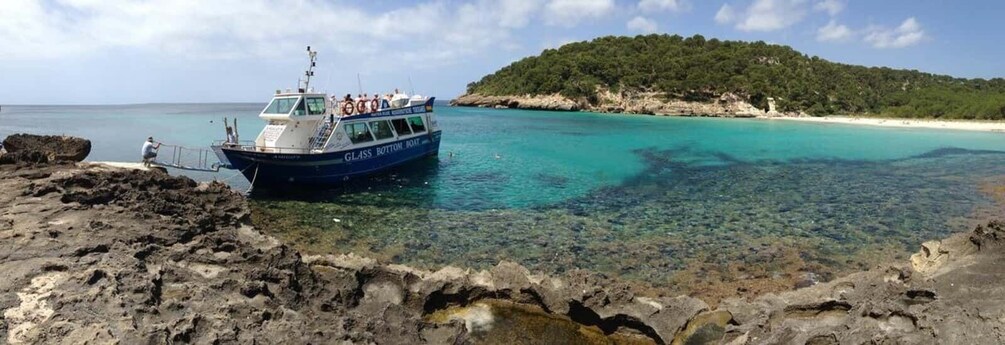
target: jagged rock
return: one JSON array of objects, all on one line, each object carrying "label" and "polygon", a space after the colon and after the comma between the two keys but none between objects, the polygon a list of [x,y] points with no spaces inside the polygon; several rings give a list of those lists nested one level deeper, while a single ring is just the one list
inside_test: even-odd
[{"label": "jagged rock", "polygon": [[929,241],[922,244],[922,249],[920,252],[916,253],[911,256],[911,261],[914,271],[925,274],[931,274],[943,266],[949,261],[950,253],[948,250],[943,249],[941,241]]},{"label": "jagged rock", "polygon": [[674,345],[691,344],[695,345],[714,344],[720,344],[725,336],[725,331],[726,327],[732,319],[732,315],[727,311],[720,310],[712,312],[703,313],[696,316],[689,321],[685,329],[677,334],[672,343]]},{"label": "jagged rock", "polygon": [[508,290],[517,291],[528,288],[530,284],[528,277],[530,274],[529,270],[515,263],[506,261],[502,261],[495,267],[490,270],[492,277],[492,288],[496,290]]},{"label": "jagged rock", "polygon": [[5,157],[11,154],[11,157],[3,158],[4,161],[35,163],[42,163],[60,161],[68,161],[77,162],[82,161],[89,155],[91,148],[91,141],[84,139],[66,136],[45,136],[26,134],[15,134],[4,138],[3,147],[6,152]]},{"label": "jagged rock", "polygon": [[24,152],[6,152],[0,155],[0,164],[14,164],[18,163],[39,164],[51,162],[50,156],[44,153],[37,151],[26,151]]},{"label": "jagged rock", "polygon": [[979,225],[968,239],[973,244],[975,249],[979,251],[982,250],[999,249],[1005,242],[1005,222],[999,221],[992,221],[985,225]]}]

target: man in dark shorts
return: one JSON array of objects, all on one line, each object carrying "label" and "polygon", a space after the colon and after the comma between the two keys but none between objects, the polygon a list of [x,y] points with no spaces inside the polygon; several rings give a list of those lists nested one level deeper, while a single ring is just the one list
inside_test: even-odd
[{"label": "man in dark shorts", "polygon": [[141,151],[144,166],[149,167],[151,162],[155,159],[157,155],[157,151],[161,145],[161,143],[155,143],[152,137],[148,137],[148,139],[143,145]]}]

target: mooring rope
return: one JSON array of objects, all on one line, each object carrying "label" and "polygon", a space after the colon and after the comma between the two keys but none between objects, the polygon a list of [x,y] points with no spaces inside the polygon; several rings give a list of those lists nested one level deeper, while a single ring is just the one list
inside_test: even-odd
[{"label": "mooring rope", "polygon": [[258,167],[257,162],[255,165],[256,167],[255,172],[251,181],[251,184],[246,192],[246,194],[250,194],[252,191],[254,187],[255,182],[257,178],[257,174],[259,170]]},{"label": "mooring rope", "polygon": [[219,181],[220,182],[224,182],[228,181],[233,178],[243,174],[243,172],[251,168],[253,166],[258,164],[256,163],[252,165],[250,165],[244,169],[239,171],[231,176]]}]

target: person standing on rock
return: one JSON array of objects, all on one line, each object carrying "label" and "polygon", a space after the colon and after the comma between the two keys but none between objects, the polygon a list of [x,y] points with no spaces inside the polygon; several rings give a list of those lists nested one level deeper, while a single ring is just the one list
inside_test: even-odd
[{"label": "person standing on rock", "polygon": [[161,145],[161,143],[155,143],[153,137],[148,137],[148,139],[143,145],[141,151],[144,166],[149,167],[151,163],[157,156],[157,151]]}]

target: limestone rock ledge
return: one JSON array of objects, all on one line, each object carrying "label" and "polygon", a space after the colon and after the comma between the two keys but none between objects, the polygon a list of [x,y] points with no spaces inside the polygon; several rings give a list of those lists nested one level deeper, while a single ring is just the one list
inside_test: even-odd
[{"label": "limestone rock ledge", "polygon": [[502,300],[538,308],[543,313],[634,342],[689,344],[785,344],[903,343],[999,344],[1005,342],[1005,240],[1005,224],[996,222],[927,246],[908,264],[885,266],[803,289],[761,296],[752,300],[730,299],[713,308],[700,300],[685,296],[637,295],[625,283],[579,270],[559,276],[536,275],[517,264],[504,262],[485,272],[449,267],[434,272],[387,264],[349,254],[306,257],[249,226],[246,200],[220,183],[199,184],[189,179],[150,172],[99,168],[86,163],[0,165],[0,269],[6,279],[0,280],[0,342],[20,343],[351,343],[408,344],[477,343],[488,319],[462,316],[436,321],[429,316],[453,307],[474,305],[484,300]]},{"label": "limestone rock ledge", "polygon": [[523,96],[494,96],[475,94],[465,94],[451,101],[451,105],[460,106],[485,107],[496,108],[509,108],[535,110],[574,111],[584,110],[583,105],[560,95],[536,96],[529,95]]},{"label": "limestone rock ledge", "polygon": [[598,90],[596,103],[592,104],[583,100],[572,100],[559,94],[547,95],[497,96],[474,94],[465,94],[451,101],[451,105],[460,106],[562,111],[584,111],[604,113],[615,113],[661,115],[727,117],[755,117],[784,115],[774,110],[773,101],[769,101],[769,110],[761,110],[747,102],[742,97],[729,93],[721,94],[713,102],[700,102],[680,100],[659,92],[627,92],[617,93],[606,90]]}]

